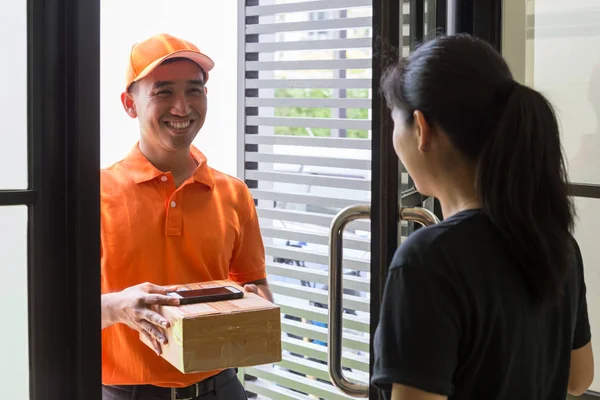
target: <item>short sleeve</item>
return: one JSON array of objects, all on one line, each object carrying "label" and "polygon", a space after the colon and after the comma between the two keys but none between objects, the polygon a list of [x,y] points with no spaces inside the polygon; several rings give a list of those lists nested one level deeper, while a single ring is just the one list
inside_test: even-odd
[{"label": "short sleeve", "polygon": [[459,301],[455,295],[455,286],[449,276],[444,275],[443,268],[432,268],[414,261],[392,266],[386,282],[382,303],[379,323],[374,340],[374,353],[375,359],[372,380],[373,385],[384,391],[390,391],[393,383],[402,384],[432,393],[450,396],[453,390],[453,377],[456,367],[461,325]]},{"label": "short sleeve", "polygon": [[582,260],[581,253],[578,246],[576,246],[578,265],[577,267],[579,283],[579,291],[578,308],[573,339],[572,349],[575,350],[584,346],[590,342],[591,338],[591,334],[586,295],[586,287],[584,275],[583,261]]},{"label": "short sleeve", "polygon": [[235,282],[241,284],[255,281],[266,278],[265,251],[253,198],[244,184],[241,208],[243,212],[240,224],[240,230],[235,245],[230,263],[229,278]]}]

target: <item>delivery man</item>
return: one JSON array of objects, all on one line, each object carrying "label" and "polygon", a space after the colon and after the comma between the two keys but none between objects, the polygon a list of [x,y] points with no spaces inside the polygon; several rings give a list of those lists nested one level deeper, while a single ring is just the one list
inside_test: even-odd
[{"label": "delivery man", "polygon": [[[266,278],[264,249],[253,198],[244,182],[208,167],[206,158],[192,143],[205,121],[207,110],[206,82],[215,63],[192,43],[163,33],[136,44],[131,49],[125,89],[120,98],[126,114],[139,121],[140,139],[125,158],[101,172],[101,242],[103,400],[214,399],[247,399],[234,369],[201,373],[183,374],[161,357],[161,344],[167,343],[163,330],[170,323],[156,311],[156,305],[178,305],[178,300],[164,295],[178,284],[203,281],[231,279],[272,302]],[[154,351],[139,340],[140,333],[153,343]],[[220,132],[210,132],[217,141]]]}]

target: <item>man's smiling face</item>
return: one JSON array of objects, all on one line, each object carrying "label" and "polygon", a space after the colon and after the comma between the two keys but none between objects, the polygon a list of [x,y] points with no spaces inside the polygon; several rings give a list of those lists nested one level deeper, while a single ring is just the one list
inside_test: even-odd
[{"label": "man's smiling face", "polygon": [[161,64],[146,77],[135,83],[122,97],[125,110],[131,117],[138,118],[140,126],[142,139],[153,147],[158,147],[164,150],[177,151],[188,148],[204,124],[207,110],[207,100],[203,70],[195,63],[186,59],[175,59]]}]

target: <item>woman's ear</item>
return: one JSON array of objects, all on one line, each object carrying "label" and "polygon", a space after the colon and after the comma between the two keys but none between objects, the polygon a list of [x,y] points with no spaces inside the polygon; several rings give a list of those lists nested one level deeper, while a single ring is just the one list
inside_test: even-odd
[{"label": "woman's ear", "polygon": [[433,132],[432,128],[426,120],[422,112],[416,109],[413,114],[415,127],[417,138],[417,142],[419,151],[423,152],[427,152],[431,144]]},{"label": "woman's ear", "polygon": [[135,107],[135,103],[131,94],[127,92],[122,92],[121,97],[122,104],[126,113],[132,118],[137,118],[137,112]]}]

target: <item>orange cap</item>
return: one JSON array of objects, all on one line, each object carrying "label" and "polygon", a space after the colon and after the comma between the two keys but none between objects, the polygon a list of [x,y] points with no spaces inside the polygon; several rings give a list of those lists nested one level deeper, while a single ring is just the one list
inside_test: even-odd
[{"label": "orange cap", "polygon": [[189,42],[167,34],[160,34],[135,44],[132,48],[130,54],[130,61],[127,68],[126,81],[126,90],[134,82],[138,81],[147,76],[159,65],[166,60],[173,58],[186,58],[198,64],[204,71],[206,82],[208,79],[208,73],[214,66],[214,61],[201,52],[196,46]]}]

